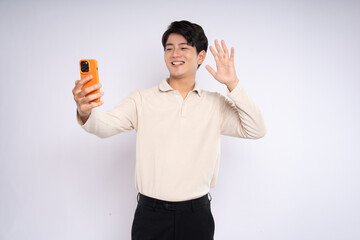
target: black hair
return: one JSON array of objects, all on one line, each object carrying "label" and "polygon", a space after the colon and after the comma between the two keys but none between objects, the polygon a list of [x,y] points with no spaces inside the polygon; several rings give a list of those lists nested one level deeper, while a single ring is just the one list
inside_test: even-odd
[{"label": "black hair", "polygon": [[168,28],[164,33],[162,37],[162,44],[165,51],[166,43],[170,34],[175,33],[182,35],[187,41],[191,46],[195,46],[198,54],[203,50],[207,51],[208,45],[208,40],[201,26],[198,25],[185,20],[181,20],[183,21],[175,21],[170,24]]}]

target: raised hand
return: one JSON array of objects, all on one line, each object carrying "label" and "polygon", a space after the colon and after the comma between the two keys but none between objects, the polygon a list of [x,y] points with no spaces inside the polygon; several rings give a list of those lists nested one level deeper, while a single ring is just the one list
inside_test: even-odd
[{"label": "raised hand", "polygon": [[211,67],[208,65],[206,65],[206,68],[215,79],[221,83],[226,85],[231,92],[234,88],[235,88],[239,81],[236,74],[235,70],[234,61],[234,49],[232,46],[230,56],[224,40],[221,41],[222,49],[221,48],[217,40],[215,40],[215,45],[217,52],[215,50],[212,46],[210,46],[210,50],[216,62],[217,71],[216,71]]},{"label": "raised hand", "polygon": [[91,75],[76,81],[74,89],[72,90],[74,97],[74,99],[77,104],[77,109],[80,117],[83,122],[84,123],[85,123],[90,115],[92,109],[96,107],[100,106],[104,103],[101,101],[97,103],[95,102],[91,102],[91,101],[100,97],[105,93],[102,92],[86,96],[89,93],[101,88],[100,84],[93,85],[89,87],[82,90],[83,85],[87,82],[92,79]]}]

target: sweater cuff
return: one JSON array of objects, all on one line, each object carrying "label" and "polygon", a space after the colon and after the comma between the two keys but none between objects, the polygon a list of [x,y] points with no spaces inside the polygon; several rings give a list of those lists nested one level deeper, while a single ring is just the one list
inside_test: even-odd
[{"label": "sweater cuff", "polygon": [[77,121],[80,126],[83,126],[84,124],[81,119],[77,110],[76,108],[76,115]]},{"label": "sweater cuff", "polygon": [[87,130],[91,124],[92,120],[96,114],[96,110],[94,108],[91,112],[89,117],[85,123],[85,125],[82,121],[77,110],[76,111],[76,115],[78,124],[84,129]]},{"label": "sweater cuff", "polygon": [[226,92],[228,97],[232,99],[236,99],[239,98],[244,90],[244,87],[242,86],[240,82],[238,82],[237,86],[230,92],[228,88],[226,86]]}]

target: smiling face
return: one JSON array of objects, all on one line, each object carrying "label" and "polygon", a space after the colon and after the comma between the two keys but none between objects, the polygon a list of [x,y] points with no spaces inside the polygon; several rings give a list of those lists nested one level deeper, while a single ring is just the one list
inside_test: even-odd
[{"label": "smiling face", "polygon": [[202,63],[205,58],[206,53],[202,50],[198,55],[195,47],[190,45],[185,38],[181,35],[176,33],[169,34],[169,36],[165,46],[165,50],[164,59],[167,67],[170,73],[170,78],[175,78],[179,79],[180,78],[195,77],[198,65]]}]

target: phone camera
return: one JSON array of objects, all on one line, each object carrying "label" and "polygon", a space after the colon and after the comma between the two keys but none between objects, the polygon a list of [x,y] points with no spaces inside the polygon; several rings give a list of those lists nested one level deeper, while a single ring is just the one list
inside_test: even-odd
[{"label": "phone camera", "polygon": [[81,71],[84,72],[89,72],[89,63],[86,61],[81,61],[81,65],[80,63],[81,67]]}]

